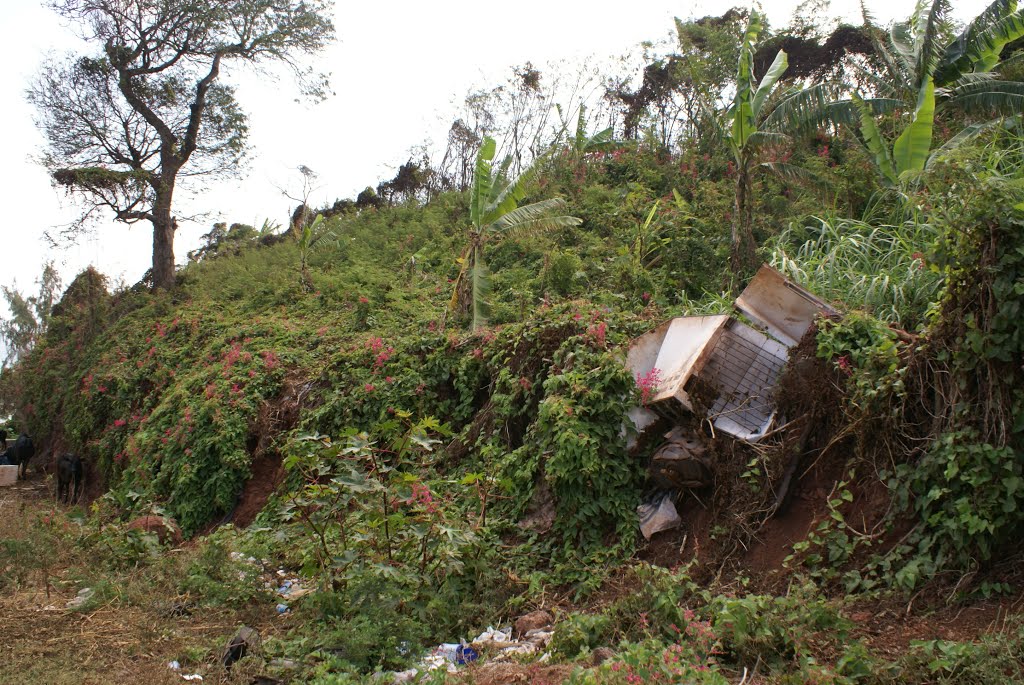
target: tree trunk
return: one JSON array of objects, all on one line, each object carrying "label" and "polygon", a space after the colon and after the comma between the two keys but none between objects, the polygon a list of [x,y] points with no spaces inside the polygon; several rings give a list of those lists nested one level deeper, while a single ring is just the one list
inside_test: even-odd
[{"label": "tree trunk", "polygon": [[752,268],[756,259],[756,252],[751,228],[752,216],[749,160],[745,157],[739,161],[737,171],[735,199],[732,223],[730,254],[730,267],[733,289],[736,290],[740,281]]},{"label": "tree trunk", "polygon": [[176,221],[171,212],[171,205],[174,187],[173,181],[161,183],[156,192],[156,196],[152,213],[153,235],[153,261],[152,268],[153,290],[163,289],[172,290],[175,284],[175,271],[173,245],[175,231],[177,227]]}]

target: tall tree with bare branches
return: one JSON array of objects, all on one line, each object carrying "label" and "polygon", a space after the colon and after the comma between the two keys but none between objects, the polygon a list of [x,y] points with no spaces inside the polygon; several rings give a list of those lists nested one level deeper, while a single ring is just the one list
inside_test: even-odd
[{"label": "tall tree with bare branches", "polygon": [[259,66],[279,62],[294,70],[305,94],[320,98],[326,94],[327,77],[300,66],[298,59],[320,52],[334,37],[329,0],[54,0],[50,7],[79,27],[83,37],[98,48],[92,55],[71,54],[45,63],[28,91],[28,99],[37,109],[37,122],[49,143],[42,161],[56,183],[84,201],[83,221],[107,210],[127,225],[146,220],[153,225],[153,287],[168,289],[174,285],[173,243],[177,222],[172,209],[177,182],[195,176],[229,176],[238,173],[238,163],[246,152],[247,118],[235,98],[234,89],[220,78],[229,62]]}]

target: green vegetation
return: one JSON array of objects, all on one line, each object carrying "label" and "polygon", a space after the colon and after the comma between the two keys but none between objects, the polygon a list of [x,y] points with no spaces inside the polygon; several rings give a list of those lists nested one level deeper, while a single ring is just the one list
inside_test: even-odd
[{"label": "green vegetation", "polygon": [[[157,638],[149,655],[215,673],[228,625],[258,623],[269,633],[260,653],[245,658],[224,682],[242,682],[265,669],[312,683],[376,682],[374,673],[409,668],[436,644],[467,638],[541,607],[555,614],[549,664],[523,654],[516,676],[540,683],[1024,683],[1019,537],[1024,530],[1024,138],[1017,118],[986,126],[999,103],[982,112],[952,106],[955,87],[1012,82],[1019,12],[998,1],[955,41],[938,2],[892,30],[889,44],[852,57],[870,87],[898,66],[920,101],[906,112],[832,83],[806,89],[786,74],[825,73],[841,58],[810,64],[794,27],[770,33],[760,15],[737,12],[678,25],[679,52],[649,61],[637,91],[608,86],[622,125],[590,135],[582,106],[572,136],[554,132],[532,159],[517,150],[495,165],[497,130],[457,129],[461,168],[410,162],[394,180],[326,208],[301,208],[302,228],[217,224],[169,289],[116,289],[93,269],[79,274],[55,304],[55,273],[45,273],[38,298],[5,293],[19,308],[0,332],[17,347],[16,363],[2,370],[0,390],[13,427],[31,433],[43,450],[76,450],[90,467],[89,506],[58,511],[27,494],[17,505],[0,499],[0,581],[16,603],[52,591],[63,601],[88,588],[66,615],[79,628],[97,612],[112,612]],[[681,528],[643,541],[635,509],[647,493],[651,439],[636,444],[628,412],[647,398],[623,363],[629,342],[672,316],[728,313],[731,300],[718,289],[737,280],[737,235],[762,259],[836,306],[841,315],[817,321],[778,383],[776,429],[756,445],[735,441],[691,417],[673,417],[704,441],[715,482],[680,497]],[[828,127],[771,136],[817,99],[834,115]],[[174,518],[188,542],[177,548],[132,521]],[[294,578],[305,589],[273,618],[282,577]],[[485,664],[431,682],[489,682]],[[65,682],[65,661],[30,671],[38,682]],[[215,615],[186,640],[178,617]],[[755,146],[763,163],[792,173],[752,175]],[[539,87],[539,73],[530,69],[515,97]],[[676,105],[691,112],[681,129],[667,123]],[[26,668],[31,655],[17,650],[10,674]],[[542,129],[516,119],[516,131]],[[899,131],[892,151],[882,136]]]}]

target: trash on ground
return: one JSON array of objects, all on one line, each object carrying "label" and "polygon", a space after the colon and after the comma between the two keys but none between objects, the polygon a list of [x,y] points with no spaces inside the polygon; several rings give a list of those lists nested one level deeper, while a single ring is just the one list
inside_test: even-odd
[{"label": "trash on ground", "polygon": [[[764,331],[758,330],[728,315],[681,317],[667,321],[632,341],[625,362],[644,394],[644,406],[634,408],[628,413],[637,433],[629,438],[628,447],[633,450],[662,416],[680,421],[687,413],[711,428],[712,436],[717,432],[754,444],[769,433],[776,419],[775,388],[793,346],[799,342],[818,316],[835,316],[838,312],[812,294],[787,280],[781,273],[764,264],[733,305]],[[701,431],[678,426],[664,436],[666,441],[652,456],[648,471],[649,481],[656,494],[637,508],[641,531],[646,538],[681,524],[673,502],[680,491],[709,486],[714,480],[713,464],[709,460]]]},{"label": "trash on ground", "polygon": [[712,483],[713,477],[710,464],[707,458],[707,449],[701,435],[688,432],[679,427],[675,427],[664,436],[665,442],[652,456],[648,471],[648,480],[653,487],[659,490],[666,490],[704,487]]},{"label": "trash on ground", "polygon": [[474,661],[478,658],[478,654],[473,648],[461,643],[443,643],[434,650],[433,656],[437,656],[442,657],[452,664],[463,665]]},{"label": "trash on ground", "polygon": [[[512,629],[498,630],[490,627],[471,642],[472,646],[482,651],[497,651],[490,660],[496,662],[508,661],[518,656],[532,654],[540,652],[546,648],[550,642],[553,635],[553,631],[548,624],[544,626],[527,630],[519,639],[514,639]],[[538,612],[549,616],[546,612]]]},{"label": "trash on ground", "polygon": [[69,600],[66,604],[66,608],[70,609],[79,608],[92,598],[95,592],[93,588],[83,588],[78,592],[76,597]]},{"label": "trash on ground", "polygon": [[[491,625],[467,645],[465,641],[441,644],[415,666],[407,670],[390,673],[393,683],[416,682],[423,674],[442,669],[449,673],[458,673],[459,667],[473,662],[486,655],[491,662],[503,662],[510,661],[519,656],[542,652],[549,644],[554,634],[550,624],[553,619],[547,611],[536,611],[517,621],[517,626],[539,625],[539,627],[529,629],[516,640],[513,636],[513,628],[496,629]],[[538,661],[548,661],[551,653],[543,652]],[[531,619],[522,623],[523,619]]]},{"label": "trash on ground", "polygon": [[234,663],[239,660],[252,651],[258,650],[261,643],[261,639],[258,631],[250,627],[243,625],[229,641],[220,660],[225,668],[229,670]]},{"label": "trash on ground", "polygon": [[672,491],[666,491],[656,495],[653,501],[643,503],[636,508],[640,521],[640,528],[644,538],[649,540],[655,533],[674,528],[680,525],[681,521],[674,504]]}]

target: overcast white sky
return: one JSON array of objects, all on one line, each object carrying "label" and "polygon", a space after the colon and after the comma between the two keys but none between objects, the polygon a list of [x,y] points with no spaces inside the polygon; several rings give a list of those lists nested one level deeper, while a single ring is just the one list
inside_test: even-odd
[{"label": "overcast white sky", "polygon": [[[733,3],[699,0],[695,3],[642,0],[619,3],[572,0],[523,0],[513,4],[458,0],[359,2],[337,1],[335,18],[339,42],[323,56],[320,67],[330,72],[336,96],[318,105],[294,104],[297,92],[286,83],[269,84],[246,79],[238,93],[250,116],[252,155],[244,177],[210,187],[187,204],[190,211],[212,213],[200,223],[183,223],[176,237],[175,252],[179,265],[216,220],[261,225],[266,218],[284,224],[294,203],[281,196],[279,186],[298,183],[297,167],[302,163],[320,174],[314,205],[349,196],[392,175],[411,147],[431,138],[442,142],[459,102],[470,89],[495,86],[511,75],[511,68],[529,61],[542,70],[550,63],[603,59],[625,54],[643,41],[663,39],[674,29],[673,17],[690,18],[722,13]],[[0,96],[3,131],[0,195],[4,212],[2,230],[4,254],[0,283],[33,294],[44,261],[57,260],[65,284],[90,263],[113,279],[134,283],[151,265],[151,228],[144,222],[131,227],[106,223],[74,245],[52,250],[42,238],[43,231],[73,219],[76,210],[32,159],[41,152],[44,140],[33,124],[33,113],[23,93],[47,53],[83,49],[73,32],[38,0],[1,0],[0,5]],[[880,23],[912,13],[912,0],[866,0]],[[766,0],[762,8],[774,26],[787,25],[797,0]],[[955,17],[962,20],[976,16],[987,4],[981,0],[954,0]],[[860,22],[857,0],[833,0],[832,8],[850,21]]]}]

